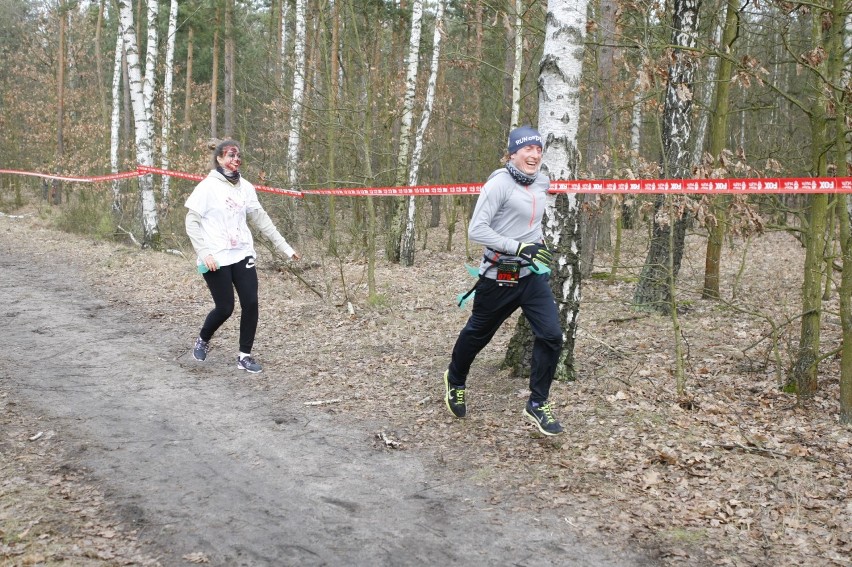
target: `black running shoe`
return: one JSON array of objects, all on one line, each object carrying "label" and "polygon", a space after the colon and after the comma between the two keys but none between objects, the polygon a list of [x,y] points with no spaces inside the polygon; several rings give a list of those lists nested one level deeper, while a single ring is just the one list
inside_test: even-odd
[{"label": "black running shoe", "polygon": [[250,373],[259,373],[262,371],[262,367],[250,356],[248,356],[241,358],[238,355],[237,360],[237,368],[245,370]]},{"label": "black running shoe", "polygon": [[455,388],[450,385],[447,370],[444,375],[445,391],[445,400],[448,410],[456,417],[461,418],[466,415],[465,388]]},{"label": "black running shoe", "polygon": [[551,403],[547,402],[540,405],[533,406],[532,402],[527,402],[524,412],[525,417],[530,421],[535,424],[540,431],[546,435],[557,435],[563,432],[563,428],[553,414]]},{"label": "black running shoe", "polygon": [[195,360],[200,361],[204,361],[206,358],[210,348],[209,343],[205,341],[198,337],[196,340],[193,350],[193,356]]}]

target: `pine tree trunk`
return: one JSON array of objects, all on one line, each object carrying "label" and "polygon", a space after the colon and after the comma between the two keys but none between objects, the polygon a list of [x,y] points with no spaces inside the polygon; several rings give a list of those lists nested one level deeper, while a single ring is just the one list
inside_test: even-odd
[{"label": "pine tree trunk", "polygon": [[211,77],[210,112],[210,137],[215,141],[218,137],[218,90],[219,68],[219,48],[220,8],[219,3],[217,0],[215,12],[212,54]]},{"label": "pine tree trunk", "polygon": [[236,70],[235,51],[234,22],[234,0],[225,0],[224,47],[224,131],[226,138],[234,138],[236,134],[235,105],[235,74]]},{"label": "pine tree trunk", "polygon": [[109,123],[109,118],[104,85],[105,80],[103,72],[103,56],[101,46],[102,31],[104,23],[104,14],[105,0],[100,0],[98,10],[94,41],[95,45],[96,79],[98,93],[98,97],[101,108],[102,119],[104,124]]},{"label": "pine tree trunk", "polygon": [[[612,122],[618,102],[616,83],[617,68],[614,60],[617,28],[616,15],[617,6],[613,0],[602,0],[599,6],[599,13],[594,16],[598,24],[594,45],[594,72],[586,72],[595,76],[596,84],[589,94],[588,138],[585,145],[586,165],[594,178],[600,179],[611,174],[610,166],[612,160],[603,159],[610,154],[610,134],[612,127]],[[580,228],[583,245],[580,264],[583,278],[591,275],[594,269],[595,253],[599,246],[598,238],[605,233],[606,242],[601,244],[609,245],[610,241],[609,237],[611,216],[604,214],[604,200],[593,194],[583,194],[580,199],[585,206],[581,206]]]},{"label": "pine tree trunk", "polygon": [[[327,186],[331,188],[335,186],[335,169],[336,149],[335,138],[338,132],[337,106],[338,84],[339,10],[338,4],[340,0],[330,0],[331,6],[331,41],[330,68],[328,78],[329,121],[327,126],[326,137],[328,150],[327,167]],[[337,255],[337,215],[335,210],[336,204],[335,197],[331,195],[327,199],[328,207],[329,250],[333,255]]]},{"label": "pine tree trunk", "polygon": [[[64,126],[65,104],[65,87],[66,45],[67,7],[64,0],[58,5],[58,15],[59,27],[57,53],[57,69],[56,73],[57,87],[57,119],[56,124],[57,130],[56,139],[57,143],[56,150],[56,163],[57,173],[61,174],[64,155]],[[62,186],[60,181],[54,179],[51,188],[52,203],[57,205],[62,203]]]},{"label": "pine tree trunk", "polygon": [[192,123],[191,119],[192,83],[194,43],[194,28],[189,26],[187,37],[187,46],[186,73],[183,121],[183,126],[181,136],[181,148],[182,152],[186,152],[189,134]]}]

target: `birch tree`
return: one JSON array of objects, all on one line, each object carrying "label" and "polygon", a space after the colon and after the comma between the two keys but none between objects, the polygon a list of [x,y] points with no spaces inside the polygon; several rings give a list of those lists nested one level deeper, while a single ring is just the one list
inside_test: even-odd
[{"label": "birch tree", "polygon": [[290,187],[295,189],[298,182],[298,161],[300,137],[300,131],[303,112],[303,99],[304,95],[306,59],[305,55],[306,39],[305,0],[296,0],[294,50],[294,59],[292,101],[290,113],[290,128],[288,140],[287,162],[288,176]]},{"label": "birch tree", "polygon": [[[164,170],[169,168],[169,147],[171,140],[172,102],[172,95],[174,67],[175,39],[177,28],[178,0],[171,0],[168,24],[167,43],[163,88],[163,101],[161,135],[161,166]],[[169,199],[169,175],[164,175],[162,179],[161,191],[164,202]]]},{"label": "birch tree", "polygon": [[512,97],[510,130],[519,126],[520,114],[521,78],[521,71],[523,64],[523,21],[522,17],[523,9],[523,0],[515,0],[514,6],[515,16],[514,29],[515,33],[514,50],[514,65],[512,77]]},{"label": "birch tree", "polygon": [[[538,82],[539,90],[539,129],[545,141],[543,157],[543,169],[553,181],[576,179],[579,158],[577,142],[583,45],[585,39],[587,3],[583,0],[549,0],[547,10],[545,36]],[[579,311],[581,287],[579,264],[580,241],[579,224],[579,202],[576,194],[559,194],[548,198],[543,227],[545,241],[554,253],[551,281],[562,324],[564,344],[555,378],[561,380],[574,379],[574,345]],[[517,375],[531,358],[533,338],[525,318],[521,318],[510,344],[503,365],[512,367]]]},{"label": "birch tree", "polygon": [[[118,173],[119,169],[119,140],[121,109],[122,102],[121,95],[122,70],[123,50],[123,38],[121,33],[116,33],[116,41],[113,70],[112,89],[112,108],[110,126],[110,164],[112,173]],[[121,210],[120,195],[121,182],[117,180],[112,181],[113,203],[113,211],[117,212]]]},{"label": "birch tree", "polygon": [[159,13],[159,4],[158,0],[147,0],[147,39],[146,48],[145,71],[143,87],[143,93],[146,117],[150,130],[153,134],[153,101],[155,92],[156,78],[157,59],[159,55],[158,46],[158,30],[157,21]]},{"label": "birch tree", "polygon": [[[425,138],[425,133],[429,123],[434,101],[438,75],[445,4],[445,0],[439,0],[436,9],[432,56],[425,100],[420,122],[416,131],[414,148],[412,152],[408,181],[408,186],[417,186],[419,179],[419,170],[422,151]],[[411,195],[408,199],[408,208],[405,228],[403,232],[400,249],[400,263],[406,266],[413,266],[415,253],[415,235],[416,197]]]},{"label": "birch tree", "polygon": [[[422,25],[423,0],[414,0],[412,6],[411,29],[406,60],[406,71],[405,90],[401,117],[399,143],[395,184],[400,187],[406,183],[409,161],[410,141],[410,133],[413,120],[413,112],[415,100],[419,62],[419,49]],[[401,254],[402,238],[406,221],[408,208],[405,199],[401,199],[396,209],[395,217],[391,222],[388,234],[386,253],[390,261],[401,261]]]},{"label": "birch tree", "polygon": [[[690,148],[692,125],[692,108],[695,59],[691,53],[697,43],[698,21],[700,0],[673,0],[672,32],[670,61],[663,113],[663,142],[662,169],[664,176],[677,179],[690,177],[692,164]],[[651,244],[634,295],[634,303],[638,308],[655,310],[665,314],[672,313],[672,287],[678,273],[682,257],[687,221],[686,215],[677,216],[672,224],[665,208],[665,198],[661,196],[655,200],[655,211]]]},{"label": "birch tree", "polygon": [[[135,147],[137,163],[144,166],[153,166],[150,123],[147,118],[143,90],[143,80],[140,65],[132,5],[130,0],[118,0],[120,21],[120,33],[123,38],[126,57],[130,96],[132,105],[135,130]],[[142,207],[143,246],[159,248],[159,231],[156,207],[151,174],[139,177],[140,194]]]}]

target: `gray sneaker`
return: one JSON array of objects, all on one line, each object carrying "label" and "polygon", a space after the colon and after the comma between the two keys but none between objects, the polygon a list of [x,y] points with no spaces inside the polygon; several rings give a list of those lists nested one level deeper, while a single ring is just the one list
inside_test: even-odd
[{"label": "gray sneaker", "polygon": [[237,360],[237,368],[245,370],[250,373],[259,373],[262,371],[262,367],[250,356],[247,356],[241,359],[238,355]]},{"label": "gray sneaker", "polygon": [[528,420],[535,424],[541,433],[549,436],[561,434],[563,432],[563,428],[553,414],[551,403],[547,402],[542,404],[534,405],[528,401],[523,413]]},{"label": "gray sneaker", "polygon": [[193,356],[195,360],[199,361],[203,361],[205,360],[210,349],[209,343],[205,341],[198,337],[195,342],[193,350]]}]

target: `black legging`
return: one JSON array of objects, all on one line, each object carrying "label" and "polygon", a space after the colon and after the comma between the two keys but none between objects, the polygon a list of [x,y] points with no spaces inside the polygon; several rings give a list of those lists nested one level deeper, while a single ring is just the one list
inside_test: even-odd
[{"label": "black legging", "polygon": [[232,314],[235,306],[234,289],[236,289],[241,308],[240,331],[240,352],[250,354],[255,336],[259,317],[258,300],[258,279],[253,256],[231,265],[221,267],[215,271],[207,271],[203,275],[216,306],[208,314],[200,332],[200,338],[205,341],[210,341],[214,334]]}]

